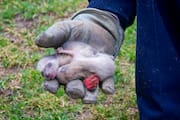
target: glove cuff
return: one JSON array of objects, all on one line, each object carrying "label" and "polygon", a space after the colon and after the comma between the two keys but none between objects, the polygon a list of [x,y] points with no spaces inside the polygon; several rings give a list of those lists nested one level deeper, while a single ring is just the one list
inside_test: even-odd
[{"label": "glove cuff", "polygon": [[109,32],[113,37],[115,41],[114,44],[114,55],[112,55],[116,57],[121,46],[124,36],[124,31],[121,26],[120,23],[120,22],[117,16],[112,13],[105,11],[93,8],[86,8],[79,11],[72,16],[71,19],[72,20],[73,20],[90,21],[100,26]]}]

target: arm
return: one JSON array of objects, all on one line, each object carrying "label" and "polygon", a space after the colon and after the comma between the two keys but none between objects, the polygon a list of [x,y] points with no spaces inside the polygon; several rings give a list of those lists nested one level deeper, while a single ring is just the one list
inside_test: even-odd
[{"label": "arm", "polygon": [[124,29],[132,24],[134,20],[136,13],[136,0],[89,0],[89,3],[88,8],[96,8],[102,10],[108,11],[113,13],[114,14],[119,18],[122,28]]}]

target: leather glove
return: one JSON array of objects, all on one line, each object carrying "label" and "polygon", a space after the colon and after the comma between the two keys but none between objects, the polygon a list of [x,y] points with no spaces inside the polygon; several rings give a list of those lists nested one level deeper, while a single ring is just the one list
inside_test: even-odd
[{"label": "leather glove", "polygon": [[96,9],[92,8],[87,8],[78,12],[72,16],[69,20],[58,22],[53,25],[43,32],[35,39],[35,43],[40,47],[51,48],[56,48],[62,45],[64,42],[69,41],[81,41],[87,43],[98,50],[100,52],[104,52],[108,54],[112,55],[116,57],[120,48],[121,44],[123,40],[123,34],[124,34],[123,30],[120,25],[120,23],[117,17],[113,14],[109,12]]},{"label": "leather glove", "polygon": [[[96,9],[92,8],[87,8],[75,13],[69,20],[57,22],[51,26],[45,31],[40,34],[35,40],[36,45],[40,47],[49,48],[55,48],[55,49],[61,46],[67,41],[79,41],[84,42],[90,45],[96,49],[100,52],[106,53],[114,56],[114,59],[117,55],[123,40],[124,32],[120,25],[120,23],[117,17],[113,14],[109,12]],[[102,89],[104,85],[104,92],[108,94],[112,94],[114,90],[111,90],[112,86],[115,87],[110,83],[114,84],[113,79],[109,79],[111,80],[106,80],[103,84]],[[95,95],[96,97],[97,92],[93,93],[89,93],[87,97],[85,95],[84,101],[86,102],[90,100],[94,102],[96,99]],[[92,80],[85,80],[84,85],[92,87],[89,83]],[[70,87],[66,87],[71,89],[71,84]]]}]

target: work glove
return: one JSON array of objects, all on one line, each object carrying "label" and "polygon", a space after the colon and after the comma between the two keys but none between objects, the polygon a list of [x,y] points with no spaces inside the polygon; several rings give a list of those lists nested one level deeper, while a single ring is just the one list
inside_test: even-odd
[{"label": "work glove", "polygon": [[[123,29],[122,29],[118,18],[113,14],[109,12],[100,10],[93,8],[86,8],[74,14],[70,19],[63,21],[61,21],[57,22],[51,26],[46,30],[39,35],[35,40],[36,45],[40,47],[49,48],[55,48],[55,49],[61,46],[67,41],[79,41],[84,42],[90,45],[94,48],[99,52],[106,53],[115,57],[117,56],[119,50],[123,40],[124,33]],[[113,79],[107,79],[109,80],[103,82],[101,87],[104,88],[103,91],[108,94],[112,94],[114,92],[113,87],[114,82]],[[95,88],[94,83],[95,82],[91,83],[94,79],[97,81],[95,83],[98,83],[96,78],[91,78],[93,79],[93,80],[87,79],[85,79],[84,84],[87,88],[85,89],[94,88]],[[97,92],[93,92],[95,93],[90,93],[87,97],[85,96],[85,101],[86,103],[89,99],[93,99],[89,102],[94,102],[96,98]],[[65,89],[69,90],[74,91],[74,89],[71,89],[71,84],[70,86],[67,84],[68,87]],[[74,96],[74,92],[73,94],[68,96]]]}]

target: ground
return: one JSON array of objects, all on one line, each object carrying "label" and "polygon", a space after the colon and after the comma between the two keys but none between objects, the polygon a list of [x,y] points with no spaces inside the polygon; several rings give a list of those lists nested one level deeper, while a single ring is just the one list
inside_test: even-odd
[{"label": "ground", "polygon": [[58,20],[64,20],[71,16],[75,12],[87,6],[87,1],[83,0],[75,0],[77,1],[69,0],[38,0],[40,1],[32,0],[25,0],[27,1],[19,0],[14,1],[12,0],[2,0],[0,3],[0,119],[4,120],[8,119],[13,120],[29,120],[33,119],[46,120],[52,119],[53,120],[119,120],[134,120],[138,119],[138,112],[136,103],[135,86],[134,74],[135,52],[135,40],[136,38],[135,23],[125,31],[125,39],[122,47],[116,60],[115,85],[116,90],[115,94],[110,96],[104,95],[101,91],[96,104],[89,105],[85,104],[82,104],[81,100],[74,100],[69,98],[64,92],[63,88],[60,89],[57,94],[53,95],[44,90],[42,86],[43,79],[40,73],[36,69],[36,63],[42,56],[50,54],[55,51],[52,49],[47,49],[39,48],[34,44],[34,40],[37,35]]}]

